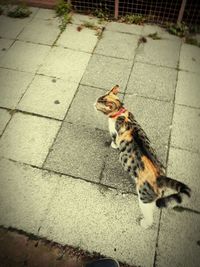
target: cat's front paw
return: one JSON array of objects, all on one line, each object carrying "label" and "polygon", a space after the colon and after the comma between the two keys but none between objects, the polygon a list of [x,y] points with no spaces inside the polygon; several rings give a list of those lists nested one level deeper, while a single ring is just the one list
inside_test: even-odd
[{"label": "cat's front paw", "polygon": [[111,145],[111,147],[115,149],[119,148],[118,147],[112,140]]},{"label": "cat's front paw", "polygon": [[151,227],[152,225],[153,224],[147,221],[143,218],[142,220],[141,218],[140,224],[142,228],[147,229]]}]

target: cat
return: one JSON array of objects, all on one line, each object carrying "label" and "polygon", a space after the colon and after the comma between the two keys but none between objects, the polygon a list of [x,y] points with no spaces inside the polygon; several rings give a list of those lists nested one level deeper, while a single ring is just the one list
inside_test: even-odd
[{"label": "cat", "polygon": [[[159,208],[167,207],[170,202],[181,203],[183,195],[191,196],[191,189],[185,184],[171,178],[165,176],[165,172],[164,167],[157,157],[155,151],[152,147],[149,139],[144,131],[135,119],[132,113],[127,110],[117,95],[119,92],[119,86],[115,85],[112,89],[102,96],[98,98],[97,102],[95,104],[96,109],[102,112],[108,117],[109,127],[109,131],[112,139],[111,146],[112,147],[119,150],[119,159],[125,171],[127,171],[135,182],[139,201],[139,204],[143,217],[140,223],[143,228],[149,228],[153,223],[153,212],[155,205]],[[176,192],[165,197],[162,195],[168,188],[173,190]]]}]

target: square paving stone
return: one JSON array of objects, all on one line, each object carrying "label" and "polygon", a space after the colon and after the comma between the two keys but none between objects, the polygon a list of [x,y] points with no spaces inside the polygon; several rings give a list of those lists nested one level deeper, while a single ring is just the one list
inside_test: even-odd
[{"label": "square paving stone", "polygon": [[115,22],[109,22],[106,27],[106,30],[119,32],[128,33],[139,35],[141,35],[143,31],[143,26],[130,24]]},{"label": "square paving stone", "polygon": [[90,126],[91,128],[95,128],[102,129],[108,131],[108,118],[104,114],[99,111],[98,112],[94,106],[94,105],[99,97],[105,94],[106,93],[102,90],[94,88],[88,86],[84,86],[80,85],[78,91],[75,98],[74,99],[66,118],[66,121],[72,122],[77,124],[81,124]]},{"label": "square paving stone", "polygon": [[192,213],[187,211],[179,213],[175,211],[169,209],[163,211],[161,222],[160,231],[158,242],[157,257],[157,261],[156,266],[163,267],[178,266],[182,267],[183,266],[187,267],[192,266],[196,267],[199,266],[200,258],[199,248],[200,234],[199,228],[200,222],[200,218],[199,214]]},{"label": "square paving stone", "polygon": [[200,110],[183,106],[177,105],[175,105],[175,109],[174,113],[173,122],[172,133],[171,144],[176,147],[191,150],[189,151],[200,152],[200,137],[199,139],[200,133]]},{"label": "square paving stone", "polygon": [[140,47],[137,54],[136,59],[137,61],[149,63],[161,66],[171,67],[176,68],[178,67],[179,57],[179,53],[181,42],[182,41],[178,41],[162,40],[164,39],[158,40],[153,40],[149,38],[147,38],[147,43]]},{"label": "square paving stone", "polygon": [[108,148],[105,147],[105,143],[107,136],[103,131],[93,129],[82,126],[67,123],[63,124],[58,136],[48,157],[46,162],[45,167],[46,168],[66,174],[82,178],[86,180],[98,182],[103,165],[105,156],[107,152]]},{"label": "square paving stone", "polygon": [[0,137],[1,135],[2,134],[4,129],[6,126],[6,125],[10,119],[11,116],[7,110],[1,109],[0,110]]},{"label": "square paving stone", "polygon": [[48,9],[40,8],[34,17],[33,21],[34,20],[40,19],[49,20],[56,17],[57,15],[55,11],[56,10],[50,9]]},{"label": "square paving stone", "polygon": [[176,84],[177,75],[177,71],[172,69],[162,67],[154,65],[150,65],[138,62],[134,65],[129,82],[128,83],[127,93],[132,94],[137,94],[139,95],[157,99],[169,101],[173,100]]},{"label": "square paving stone", "polygon": [[33,74],[29,73],[21,72],[12,70],[4,69],[0,68],[0,106],[2,107],[6,107],[12,109],[14,109],[30,83],[33,78]]},{"label": "square paving stone", "polygon": [[96,33],[96,31],[91,29],[85,28],[84,28],[80,31],[77,30],[77,25],[68,25],[64,32],[61,35],[57,42],[57,45],[62,46],[76,50],[86,52],[92,53],[92,51],[93,51],[98,39]]},{"label": "square paving stone", "polygon": [[129,59],[133,59],[135,55],[136,49],[138,42],[138,37],[136,36],[124,33],[113,32],[109,31],[105,31],[98,44],[94,52],[95,53],[104,55],[109,56],[111,56],[119,58]]},{"label": "square paving stone", "polygon": [[27,232],[37,234],[40,226],[45,216],[50,202],[55,191],[58,179],[58,176],[55,175],[53,176],[45,171],[42,171],[35,168],[14,162],[4,159],[0,159],[0,187],[4,190],[0,190],[0,224],[6,227],[13,227],[18,229],[22,229]]},{"label": "square paving stone", "polygon": [[63,48],[59,47],[54,47],[46,59],[42,67],[40,68],[39,73],[51,76],[54,76],[65,79],[65,80],[74,82],[78,83],[81,79],[89,60],[91,55],[90,54]]},{"label": "square paving stone", "polygon": [[12,18],[2,15],[0,17],[0,37],[2,37],[10,39],[15,39],[23,29],[25,26],[30,20],[30,18],[26,18],[22,19]]},{"label": "square paving stone", "polygon": [[58,119],[63,120],[66,113],[72,100],[76,90],[77,90],[78,84],[71,82],[66,82],[65,80],[52,78],[40,75],[36,75],[30,86],[21,100],[17,107],[18,109],[38,114]]},{"label": "square paving stone", "polygon": [[0,66],[28,72],[35,72],[42,63],[44,59],[50,51],[50,47],[42,45],[29,43],[25,43],[20,41],[16,41],[12,46],[7,53],[2,59],[0,63]]},{"label": "square paving stone", "polygon": [[200,200],[199,196],[200,180],[200,174],[199,170],[200,156],[198,153],[195,153],[184,150],[178,149],[171,147],[169,153],[168,168],[167,170],[168,176],[178,180],[186,184],[192,189],[191,198],[185,197],[184,197],[182,206],[191,208],[199,211],[200,213]]},{"label": "square paving stone", "polygon": [[4,56],[8,50],[10,46],[11,46],[14,41],[12,40],[11,40],[0,38],[0,57]]},{"label": "square paving stone", "polygon": [[169,33],[163,28],[156,25],[150,24],[145,24],[143,28],[143,30],[142,34],[146,36],[148,36],[148,35],[157,33],[157,36],[161,38],[162,39],[167,39],[176,41],[180,41],[180,38],[177,36],[173,35]]},{"label": "square paving stone", "polygon": [[200,108],[200,92],[199,88],[200,82],[200,78],[199,74],[195,73],[187,72],[183,71],[179,71],[178,77],[178,81],[177,85],[175,102],[179,104],[183,104],[184,105],[193,107]]},{"label": "square paving stone", "polygon": [[130,61],[122,59],[112,58],[99,55],[93,55],[87,67],[82,80],[81,79],[81,83],[87,85],[102,88],[106,90],[110,90],[113,86],[117,84],[121,87],[121,91],[124,91],[128,80],[131,69],[132,63],[132,61]]},{"label": "square paving stone", "polygon": [[131,192],[136,194],[136,191],[130,176],[129,176],[127,172],[124,171],[122,166],[120,162],[119,161],[119,151],[112,148],[110,148],[110,152],[108,157],[106,158],[105,167],[102,174],[101,184],[107,185],[108,186],[113,187],[123,192]]},{"label": "square paving stone", "polygon": [[180,59],[180,66],[179,64],[180,69],[187,70],[191,72],[195,72],[200,73],[200,48],[193,45],[185,44],[183,44],[181,48]]},{"label": "square paving stone", "polygon": [[51,240],[57,241],[58,243],[70,245],[74,247],[79,247],[89,251],[95,251],[107,256],[111,257],[134,266],[143,266],[148,267],[153,266],[157,234],[158,210],[155,211],[155,222],[152,228],[145,230],[140,226],[138,222],[141,215],[138,205],[137,197],[130,194],[123,195],[115,190],[111,189],[102,188],[102,186],[75,179],[68,177],[61,177],[57,189],[55,196],[51,204],[46,218],[43,222],[42,226],[40,230],[40,235],[44,236]]},{"label": "square paving stone", "polygon": [[167,150],[167,146],[169,138],[171,124],[172,116],[172,111],[173,107],[172,103],[168,102],[160,101],[152,99],[149,99],[141,97],[126,95],[124,100],[125,105],[133,114],[138,122],[146,133],[149,138],[152,142],[152,145],[156,150],[158,157],[165,165],[166,161]]},{"label": "square paving stone", "polygon": [[49,149],[53,142],[61,123],[57,121],[51,120],[44,118],[29,115],[25,115],[20,113],[16,113],[12,118],[3,135],[0,140],[0,152],[1,156],[22,162],[39,166],[43,166],[42,165],[48,153]]},{"label": "square paving stone", "polygon": [[26,26],[19,36],[18,37],[19,40],[32,42],[34,43],[51,45],[53,44],[60,32],[59,25],[59,21],[56,19],[47,20],[41,19],[38,18],[38,19],[33,20],[28,24]]}]

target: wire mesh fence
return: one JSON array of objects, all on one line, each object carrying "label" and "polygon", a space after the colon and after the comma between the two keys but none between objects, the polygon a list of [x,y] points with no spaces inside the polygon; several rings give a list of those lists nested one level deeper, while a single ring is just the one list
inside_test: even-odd
[{"label": "wire mesh fence", "polygon": [[161,24],[168,22],[176,23],[181,21],[186,22],[189,26],[194,25],[200,25],[200,1],[196,0],[68,0],[76,11],[86,13],[92,13],[100,17],[118,18],[128,16],[134,16],[142,18],[146,21],[151,22],[155,22]]},{"label": "wire mesh fence", "polygon": [[183,20],[186,24],[190,26],[194,25],[199,26],[200,24],[200,1],[196,0],[188,0],[186,3],[185,9],[184,11]]},{"label": "wire mesh fence", "polygon": [[166,1],[162,0],[161,1],[155,0],[150,1],[148,0],[135,0],[133,1],[120,1],[119,4],[119,15],[124,16],[128,14],[136,14],[140,16],[143,16],[149,21],[160,23],[169,22],[175,22],[177,19],[180,7],[181,0]]},{"label": "wire mesh fence", "polygon": [[115,1],[113,0],[102,1],[94,0],[72,0],[70,1],[74,9],[79,12],[90,13],[95,13],[100,16],[103,15],[111,17],[114,16]]}]

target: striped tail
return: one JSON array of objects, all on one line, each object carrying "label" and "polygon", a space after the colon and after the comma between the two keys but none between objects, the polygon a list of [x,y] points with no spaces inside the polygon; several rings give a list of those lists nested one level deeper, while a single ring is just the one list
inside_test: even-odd
[{"label": "striped tail", "polygon": [[163,176],[159,176],[157,180],[157,186],[160,188],[169,188],[176,191],[177,193],[172,194],[168,196],[160,198],[156,200],[156,206],[160,208],[167,207],[169,202],[174,201],[178,202],[176,203],[181,203],[183,194],[187,195],[189,198],[192,190],[186,185],[185,184],[171,178]]}]

